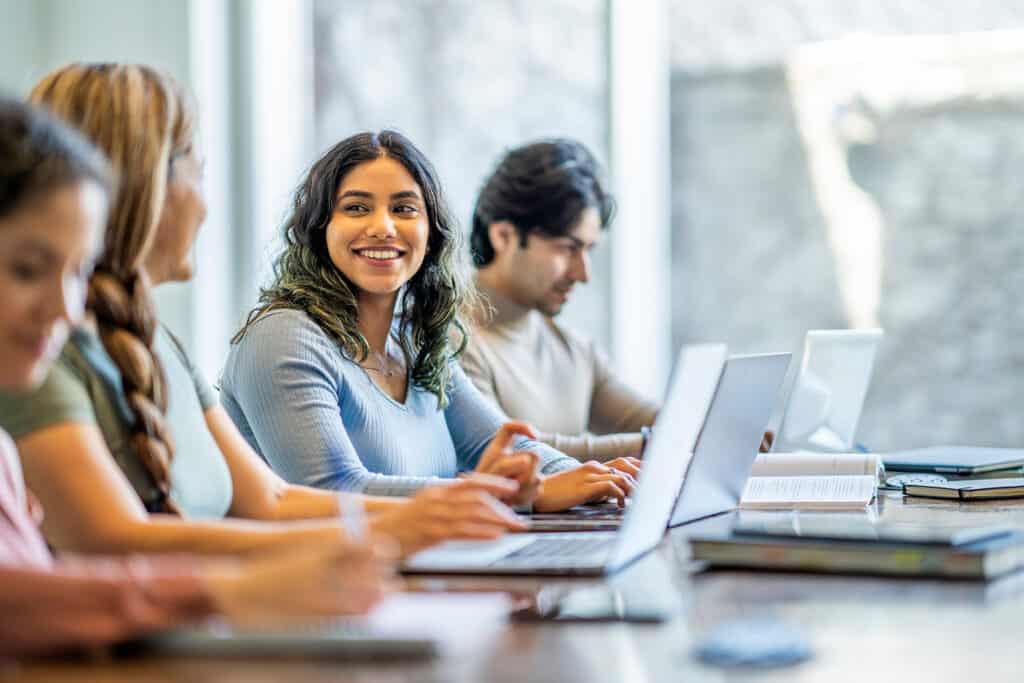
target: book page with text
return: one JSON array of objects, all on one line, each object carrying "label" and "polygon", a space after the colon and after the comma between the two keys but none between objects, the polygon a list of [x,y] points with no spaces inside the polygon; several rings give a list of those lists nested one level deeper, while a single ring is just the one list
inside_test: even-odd
[{"label": "book page with text", "polygon": [[740,504],[741,509],[847,509],[862,508],[868,505],[874,497],[878,479],[873,475],[854,476],[753,477],[749,479]]}]

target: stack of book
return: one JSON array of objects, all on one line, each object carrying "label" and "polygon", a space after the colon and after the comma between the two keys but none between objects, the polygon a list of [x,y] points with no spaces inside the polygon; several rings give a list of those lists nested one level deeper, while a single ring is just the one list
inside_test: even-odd
[{"label": "stack of book", "polygon": [[955,528],[879,524],[867,532],[862,528],[783,528],[752,525],[738,526],[730,533],[699,535],[690,538],[693,559],[703,562],[712,567],[723,567],[816,572],[940,577],[989,580],[1024,568],[1024,531],[1001,527]]}]

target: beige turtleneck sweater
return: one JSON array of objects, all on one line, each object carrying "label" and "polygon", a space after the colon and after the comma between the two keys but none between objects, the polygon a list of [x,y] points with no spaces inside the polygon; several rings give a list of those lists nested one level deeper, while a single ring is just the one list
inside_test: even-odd
[{"label": "beige turtleneck sweater", "polygon": [[461,359],[464,370],[481,392],[492,400],[511,418],[528,422],[540,432],[540,440],[577,459],[605,461],[623,456],[639,456],[642,448],[641,427],[653,424],[659,407],[637,394],[614,376],[605,357],[594,345],[538,311],[526,308],[500,295],[480,282],[477,287],[492,309],[479,311],[473,322],[469,344]]}]

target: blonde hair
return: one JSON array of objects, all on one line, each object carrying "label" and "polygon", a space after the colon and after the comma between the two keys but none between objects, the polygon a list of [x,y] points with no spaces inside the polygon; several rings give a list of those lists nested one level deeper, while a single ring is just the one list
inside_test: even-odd
[{"label": "blonde hair", "polygon": [[72,64],[54,71],[35,86],[29,100],[42,105],[81,132],[108,157],[119,181],[110,209],[102,253],[90,283],[87,304],[96,319],[102,344],[121,372],[123,393],[134,414],[131,442],[161,495],[156,508],[178,513],[170,497],[170,466],[175,449],[165,420],[167,405],[166,377],[153,346],[158,323],[143,262],[153,242],[163,207],[172,160],[190,152],[195,137],[193,108],[180,85],[170,76],[147,66],[115,64]]}]

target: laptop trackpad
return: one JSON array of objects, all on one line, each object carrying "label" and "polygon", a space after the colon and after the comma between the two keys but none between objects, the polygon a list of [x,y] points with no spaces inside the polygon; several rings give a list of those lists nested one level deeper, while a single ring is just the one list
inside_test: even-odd
[{"label": "laptop trackpad", "polygon": [[525,534],[509,535],[495,541],[448,541],[415,554],[405,561],[405,567],[420,569],[449,569],[455,567],[484,567],[532,542],[536,538]]}]

